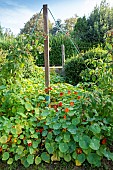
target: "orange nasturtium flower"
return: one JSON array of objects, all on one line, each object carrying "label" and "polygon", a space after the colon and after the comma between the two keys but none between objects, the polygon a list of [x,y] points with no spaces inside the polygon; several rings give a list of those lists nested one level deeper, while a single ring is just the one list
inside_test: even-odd
[{"label": "orange nasturtium flower", "polygon": [[107,139],[105,137],[103,140],[102,138],[101,144],[103,145],[107,143]]},{"label": "orange nasturtium flower", "polygon": [[64,111],[66,113],[70,112],[69,111],[69,108],[65,108]]},{"label": "orange nasturtium flower", "polygon": [[63,118],[66,119],[66,115],[64,115]]},{"label": "orange nasturtium flower", "polygon": [[62,92],[60,92],[60,96],[63,96],[64,93]]},{"label": "orange nasturtium flower", "polygon": [[77,154],[81,154],[82,153],[82,149],[81,148],[77,148],[76,151]]},{"label": "orange nasturtium flower", "polygon": [[68,90],[68,94],[71,94],[71,92],[72,91]]},{"label": "orange nasturtium flower", "polygon": [[80,99],[81,97],[82,96],[78,96],[77,99]]},{"label": "orange nasturtium flower", "polygon": [[74,94],[78,95],[77,94],[79,93],[75,91]]},{"label": "orange nasturtium flower", "polygon": [[70,102],[70,106],[74,106],[74,102]]},{"label": "orange nasturtium flower", "polygon": [[2,147],[0,147],[0,152],[2,152]]},{"label": "orange nasturtium flower", "polygon": [[63,106],[62,102],[59,102],[58,106],[61,107]]}]

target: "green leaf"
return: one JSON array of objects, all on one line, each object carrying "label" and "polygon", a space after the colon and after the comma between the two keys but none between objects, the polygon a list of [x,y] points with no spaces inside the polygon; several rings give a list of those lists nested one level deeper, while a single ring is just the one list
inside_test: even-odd
[{"label": "green leaf", "polygon": [[51,140],[52,138],[52,132],[49,132],[47,136],[47,139]]},{"label": "green leaf", "polygon": [[43,130],[42,135],[42,136],[46,136],[48,132],[47,130]]},{"label": "green leaf", "polygon": [[18,114],[19,115],[23,117],[23,118],[27,118],[27,116],[23,113],[17,112]]},{"label": "green leaf", "polygon": [[50,156],[47,152],[43,152],[41,155],[42,160],[48,163],[50,162]]},{"label": "green leaf", "polygon": [[8,165],[9,163],[9,165],[13,163],[13,158],[9,158],[7,162]]},{"label": "green leaf", "polygon": [[30,165],[27,161],[25,157],[23,161],[22,159],[21,162],[24,166],[26,168],[28,168]]},{"label": "green leaf", "polygon": [[96,123],[92,124],[90,127],[90,131],[91,131],[95,134],[97,134],[101,132],[101,130],[100,126]]},{"label": "green leaf", "polygon": [[38,116],[39,114],[39,108],[35,108],[34,111],[35,109],[35,115]]},{"label": "green leaf", "polygon": [[80,123],[80,118],[79,117],[77,118],[73,118],[72,120],[72,124],[76,126],[77,125]]},{"label": "green leaf", "polygon": [[35,160],[35,164],[38,165],[41,163],[41,158],[38,156],[36,156]]},{"label": "green leaf", "polygon": [[86,158],[85,159],[85,154],[83,153],[78,155],[77,156],[77,160],[81,163],[83,163],[84,162]]},{"label": "green leaf", "polygon": [[41,114],[41,116],[45,117],[49,115],[50,113],[50,111],[48,110],[44,110]]},{"label": "green leaf", "polygon": [[18,146],[17,150],[16,148],[16,153],[19,155],[21,155],[24,149],[24,147],[22,146]]},{"label": "green leaf", "polygon": [[62,140],[62,136],[57,136],[55,139],[55,141],[60,142]]},{"label": "green leaf", "polygon": [[35,152],[34,151],[33,147],[31,147],[30,146],[29,151],[31,155]]},{"label": "green leaf", "polygon": [[7,149],[8,145],[7,144],[3,144],[2,147],[2,149]]},{"label": "green leaf", "polygon": [[54,148],[50,143],[46,143],[45,146],[45,147],[47,150],[49,154],[53,154],[54,150]]},{"label": "green leaf", "polygon": [[58,129],[61,127],[61,123],[57,123],[53,125],[53,129],[57,130]]},{"label": "green leaf", "polygon": [[12,128],[11,131],[12,134],[16,134],[16,129],[14,128]]},{"label": "green leaf", "polygon": [[69,149],[69,148],[67,144],[68,143],[60,143],[59,146],[60,151],[64,153]]},{"label": "green leaf", "polygon": [[8,152],[4,152],[2,156],[2,160],[7,160],[9,157],[9,153]]},{"label": "green leaf", "polygon": [[69,142],[70,140],[70,134],[65,133],[64,136],[63,141],[65,142]]},{"label": "green leaf", "polygon": [[101,164],[101,157],[95,153],[89,153],[87,157],[87,159],[89,163],[99,167]]},{"label": "green leaf", "polygon": [[29,164],[33,164],[34,160],[34,155],[30,155],[30,153],[27,157],[27,161]]},{"label": "green leaf", "polygon": [[71,116],[75,116],[73,115],[75,114],[73,110],[69,110],[71,111],[67,113],[67,115]]},{"label": "green leaf", "polygon": [[91,139],[90,145],[89,145],[91,149],[96,150],[98,150],[100,146],[100,140],[98,138],[94,137]]},{"label": "green leaf", "polygon": [[16,162],[19,158],[20,160],[20,156],[17,154],[15,154],[15,160]]},{"label": "green leaf", "polygon": [[79,141],[79,138],[80,134],[76,133],[78,134],[74,134],[73,137],[74,141],[77,142]]},{"label": "green leaf", "polygon": [[29,111],[33,110],[33,108],[31,104],[31,103],[26,102],[25,105],[26,110]]},{"label": "green leaf", "polygon": [[89,147],[90,141],[90,137],[86,135],[82,136],[81,136],[79,140],[79,144],[82,149],[88,149]]},{"label": "green leaf", "polygon": [[40,97],[39,95],[38,100],[45,100],[45,97],[41,96]]},{"label": "green leaf", "polygon": [[24,135],[20,135],[19,138],[22,139],[24,138]]},{"label": "green leaf", "polygon": [[76,134],[77,129],[75,125],[69,125],[67,129],[71,134]]},{"label": "green leaf", "polygon": [[35,129],[34,128],[30,128],[31,135],[32,134],[36,133],[35,132]]},{"label": "green leaf", "polygon": [[39,142],[37,141],[33,141],[32,147],[34,148],[34,149],[38,147]]},{"label": "green leaf", "polygon": [[72,155],[73,159],[75,159],[76,161],[77,155],[76,151],[75,153],[74,151]]},{"label": "green leaf", "polygon": [[66,156],[64,153],[64,159],[66,162],[70,162],[71,161],[71,157],[70,154],[66,154]]},{"label": "green leaf", "polygon": [[6,89],[6,86],[5,85],[1,85],[0,88],[0,90]]},{"label": "green leaf", "polygon": [[0,138],[0,143],[2,143],[2,144],[7,142],[7,135],[6,137],[5,135]]}]

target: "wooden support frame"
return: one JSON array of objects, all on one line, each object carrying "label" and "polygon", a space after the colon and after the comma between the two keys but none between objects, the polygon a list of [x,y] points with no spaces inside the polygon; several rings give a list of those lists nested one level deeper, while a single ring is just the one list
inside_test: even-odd
[{"label": "wooden support frame", "polygon": [[44,55],[45,69],[45,85],[47,88],[50,87],[50,75],[49,60],[49,33],[48,18],[48,8],[46,3],[44,6],[43,4],[43,13],[44,27],[44,33],[45,37],[44,44]]}]

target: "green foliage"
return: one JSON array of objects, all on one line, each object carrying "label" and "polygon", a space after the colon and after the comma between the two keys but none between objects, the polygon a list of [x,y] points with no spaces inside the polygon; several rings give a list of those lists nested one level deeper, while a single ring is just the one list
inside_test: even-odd
[{"label": "green foliage", "polygon": [[82,53],[74,57],[73,57],[66,61],[66,63],[64,67],[65,71],[65,76],[66,82],[70,83],[74,85],[75,85],[80,82],[95,82],[97,80],[98,76],[97,71],[98,73],[98,67],[100,68],[105,65],[105,62],[107,62],[111,60],[111,55],[107,53],[109,52],[106,50],[101,49],[103,48],[98,47],[96,48],[94,48],[82,54]]},{"label": "green foliage", "polygon": [[[84,54],[80,54],[71,60],[75,61],[76,66],[78,62],[82,64],[83,68],[90,65],[90,70],[94,70],[94,74],[98,72],[98,79],[91,84],[91,89],[87,88],[86,83],[80,83],[76,86],[64,83],[56,83],[63,80],[53,72],[51,74],[51,87],[45,88],[44,81],[44,71],[35,65],[32,55],[33,55],[36,48],[38,48],[37,52],[43,52],[42,44],[36,41],[36,35],[33,35],[31,39],[23,35],[16,39],[17,42],[11,46],[7,54],[1,53],[4,62],[0,61],[0,129],[0,159],[10,165],[19,160],[20,163],[26,168],[33,164],[39,165],[42,162],[50,163],[52,161],[59,161],[63,159],[67,162],[73,161],[77,166],[81,166],[86,160],[90,164],[97,167],[101,166],[101,161],[103,157],[113,161],[113,154],[110,148],[110,144],[113,143],[113,92],[113,80],[111,56],[101,49],[94,49]],[[112,53],[110,44],[107,44],[110,51]],[[79,66],[78,73],[82,70]],[[98,83],[98,86],[95,84]],[[49,101],[46,99],[49,98]]]},{"label": "green foliage", "polygon": [[[50,92],[51,99],[51,103],[47,107],[47,103],[44,99],[46,95],[43,88],[39,95],[32,89],[28,89],[30,90],[29,95],[25,90],[23,94],[18,91],[18,96],[21,104],[18,103],[15,91],[15,87],[13,87],[14,92],[13,93],[15,100],[13,103],[13,107],[6,111],[1,115],[0,120],[1,125],[0,132],[0,139],[1,157],[3,161],[6,160],[9,165],[18,160],[20,160],[23,165],[27,167],[34,163],[37,165],[43,161],[50,164],[50,161],[60,161],[63,157],[66,162],[73,161],[79,166],[87,160],[91,165],[97,166],[101,166],[101,160],[103,156],[107,157],[109,159],[113,160],[113,153],[110,152],[108,146],[111,136],[113,132],[112,125],[112,115],[111,113],[113,110],[112,100],[110,98],[106,98],[101,91],[89,92],[72,86],[67,84],[54,84]],[[28,97],[33,91],[34,96],[28,99]],[[2,104],[6,102],[2,98]],[[7,89],[4,89],[3,92],[6,93]],[[24,90],[27,85],[26,83]],[[106,142],[101,142],[104,140]],[[11,116],[12,114],[13,111],[13,116]],[[10,97],[10,101],[12,100]]]},{"label": "green foliage", "polygon": [[108,30],[112,29],[113,25],[113,10],[112,6],[111,9],[109,5],[106,1],[107,0],[103,0],[102,2],[101,0],[100,6],[96,6],[87,19],[86,18],[85,16],[81,18],[78,18],[77,22],[74,29],[73,36],[75,40],[75,41],[80,49],[81,50],[85,51],[93,47],[97,47],[98,45],[99,44],[103,46],[105,46],[105,42],[104,35]]},{"label": "green foliage", "polygon": [[81,71],[86,69],[85,62],[84,64],[84,59],[83,59],[81,54],[78,55],[74,57],[72,57],[66,61],[64,68],[65,72],[64,70],[65,74],[65,81],[71,84],[75,85],[81,81],[82,80],[80,76]]},{"label": "green foliage", "polygon": [[52,36],[50,38],[50,65],[55,65],[57,66],[62,65],[62,56],[61,47],[63,43],[65,47],[65,53],[66,59],[71,57],[72,56],[77,54],[77,52],[69,38],[68,35],[56,34],[58,35]]},{"label": "green foliage", "polygon": [[[34,29],[34,32],[39,32],[40,30],[43,34],[43,15],[41,14],[37,14],[39,13],[35,14],[30,18],[30,20],[25,23],[24,28],[21,29],[20,34],[31,34]],[[49,26],[50,30],[52,28],[52,24],[49,19]]]}]

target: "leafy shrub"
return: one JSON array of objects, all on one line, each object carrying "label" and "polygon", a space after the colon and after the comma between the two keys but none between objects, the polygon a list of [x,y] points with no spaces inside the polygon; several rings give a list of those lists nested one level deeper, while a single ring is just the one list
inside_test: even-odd
[{"label": "leafy shrub", "polygon": [[72,57],[66,61],[64,68],[64,71],[65,81],[68,83],[75,85],[81,81],[82,80],[80,76],[81,71],[86,69],[86,66],[84,60],[81,55],[81,54],[77,55],[76,57]]},{"label": "leafy shrub", "polygon": [[[75,85],[80,82],[88,81],[89,82],[93,82],[98,78],[97,74],[94,74],[95,71],[98,66],[101,67],[103,66],[105,61],[109,61],[111,59],[111,55],[109,55],[107,50],[104,50],[98,47],[90,50],[83,54],[81,53],[77,56],[70,58],[72,59],[67,60],[65,66],[64,65],[65,72],[65,76],[66,82],[68,82],[74,85]],[[84,76],[83,71],[85,71],[85,75]],[[85,76],[86,75],[88,76]]]}]

